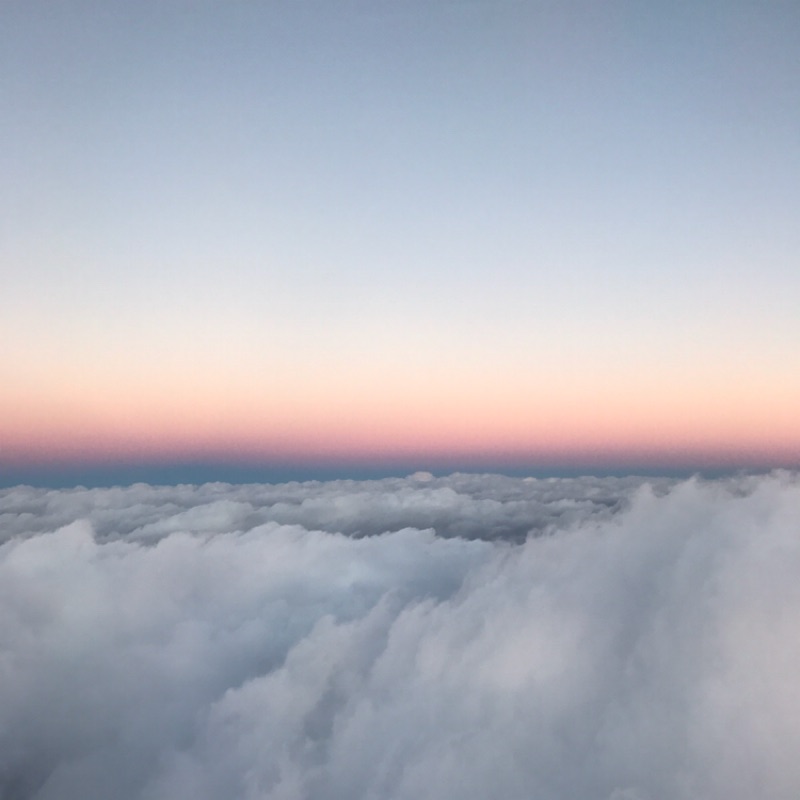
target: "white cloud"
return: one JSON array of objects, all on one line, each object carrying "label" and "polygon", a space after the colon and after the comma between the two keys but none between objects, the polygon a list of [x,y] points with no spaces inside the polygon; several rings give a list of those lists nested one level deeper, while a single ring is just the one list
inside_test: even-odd
[{"label": "white cloud", "polygon": [[[52,491],[27,487],[0,490],[0,537],[50,531],[80,518],[89,520],[101,541],[121,536],[153,541],[173,532],[218,533],[250,529],[268,522],[301,525],[306,528],[355,535],[372,535],[409,527],[435,528],[438,535],[471,538],[524,540],[530,531],[541,532],[552,526],[563,527],[586,518],[607,516],[621,506],[643,478],[519,479],[490,475],[456,475],[438,479],[424,472],[407,478],[376,481],[342,481],[236,486],[216,484],[153,487],[141,484],[125,488]],[[673,482],[662,479],[656,484],[663,491]]]},{"label": "white cloud", "polygon": [[[0,493],[5,544],[0,545],[0,798],[160,800],[246,798],[483,800],[488,797],[623,800],[795,798],[800,794],[800,692],[800,479],[787,475],[648,486],[638,479],[527,481],[492,476],[235,487],[220,485],[51,492],[20,487]],[[550,534],[516,542],[525,527]],[[408,523],[428,521],[447,536]],[[460,525],[473,539],[454,537]]]}]

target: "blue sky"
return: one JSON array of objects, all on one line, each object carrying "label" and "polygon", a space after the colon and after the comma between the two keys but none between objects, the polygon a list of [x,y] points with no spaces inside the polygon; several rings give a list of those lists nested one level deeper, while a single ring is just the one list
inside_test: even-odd
[{"label": "blue sky", "polygon": [[49,447],[68,454],[150,453],[169,426],[203,408],[170,447],[179,461],[199,439],[230,456],[248,439],[268,460],[281,430],[305,431],[304,457],[351,446],[384,458],[405,435],[400,409],[422,430],[446,431],[432,449],[469,450],[508,445],[556,450],[567,429],[585,431],[586,453],[617,441],[622,449],[655,429],[680,447],[761,449],[800,444],[792,410],[800,398],[797,357],[800,231],[800,9],[793,3],[383,2],[166,2],[5,3],[0,14],[1,101],[8,112],[2,139],[3,338],[15,344],[0,360],[9,461],[48,460]]}]

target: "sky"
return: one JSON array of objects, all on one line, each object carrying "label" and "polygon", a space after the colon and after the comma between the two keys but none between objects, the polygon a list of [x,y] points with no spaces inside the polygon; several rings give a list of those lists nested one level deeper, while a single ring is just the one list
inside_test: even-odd
[{"label": "sky", "polygon": [[128,467],[205,464],[297,470],[491,468],[587,470],[797,466],[800,462],[800,225],[800,6],[793,2],[439,1],[76,0],[68,3],[8,0],[0,5],[0,287],[0,478],[7,485],[41,476]]}]

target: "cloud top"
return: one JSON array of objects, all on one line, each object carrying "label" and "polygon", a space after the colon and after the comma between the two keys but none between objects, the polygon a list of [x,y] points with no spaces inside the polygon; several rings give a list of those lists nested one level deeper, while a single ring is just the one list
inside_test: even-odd
[{"label": "cloud top", "polygon": [[800,790],[800,698],[795,689],[800,663],[800,481],[785,472],[768,477],[650,485],[639,479],[532,481],[483,476],[239,487],[220,485],[50,492],[21,487],[0,493],[4,538],[0,551],[0,796],[9,798],[157,800],[407,798],[517,798],[638,800],[706,798],[796,798]]}]

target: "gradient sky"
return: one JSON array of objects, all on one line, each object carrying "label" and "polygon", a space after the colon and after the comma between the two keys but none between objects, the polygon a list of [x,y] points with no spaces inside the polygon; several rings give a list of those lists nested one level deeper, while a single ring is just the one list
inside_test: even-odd
[{"label": "gradient sky", "polygon": [[800,8],[796,2],[651,2],[422,0],[246,0],[5,0],[0,7],[0,271],[0,467],[9,482],[23,470],[103,463],[210,460],[273,463],[537,464],[791,465],[800,463]]}]

